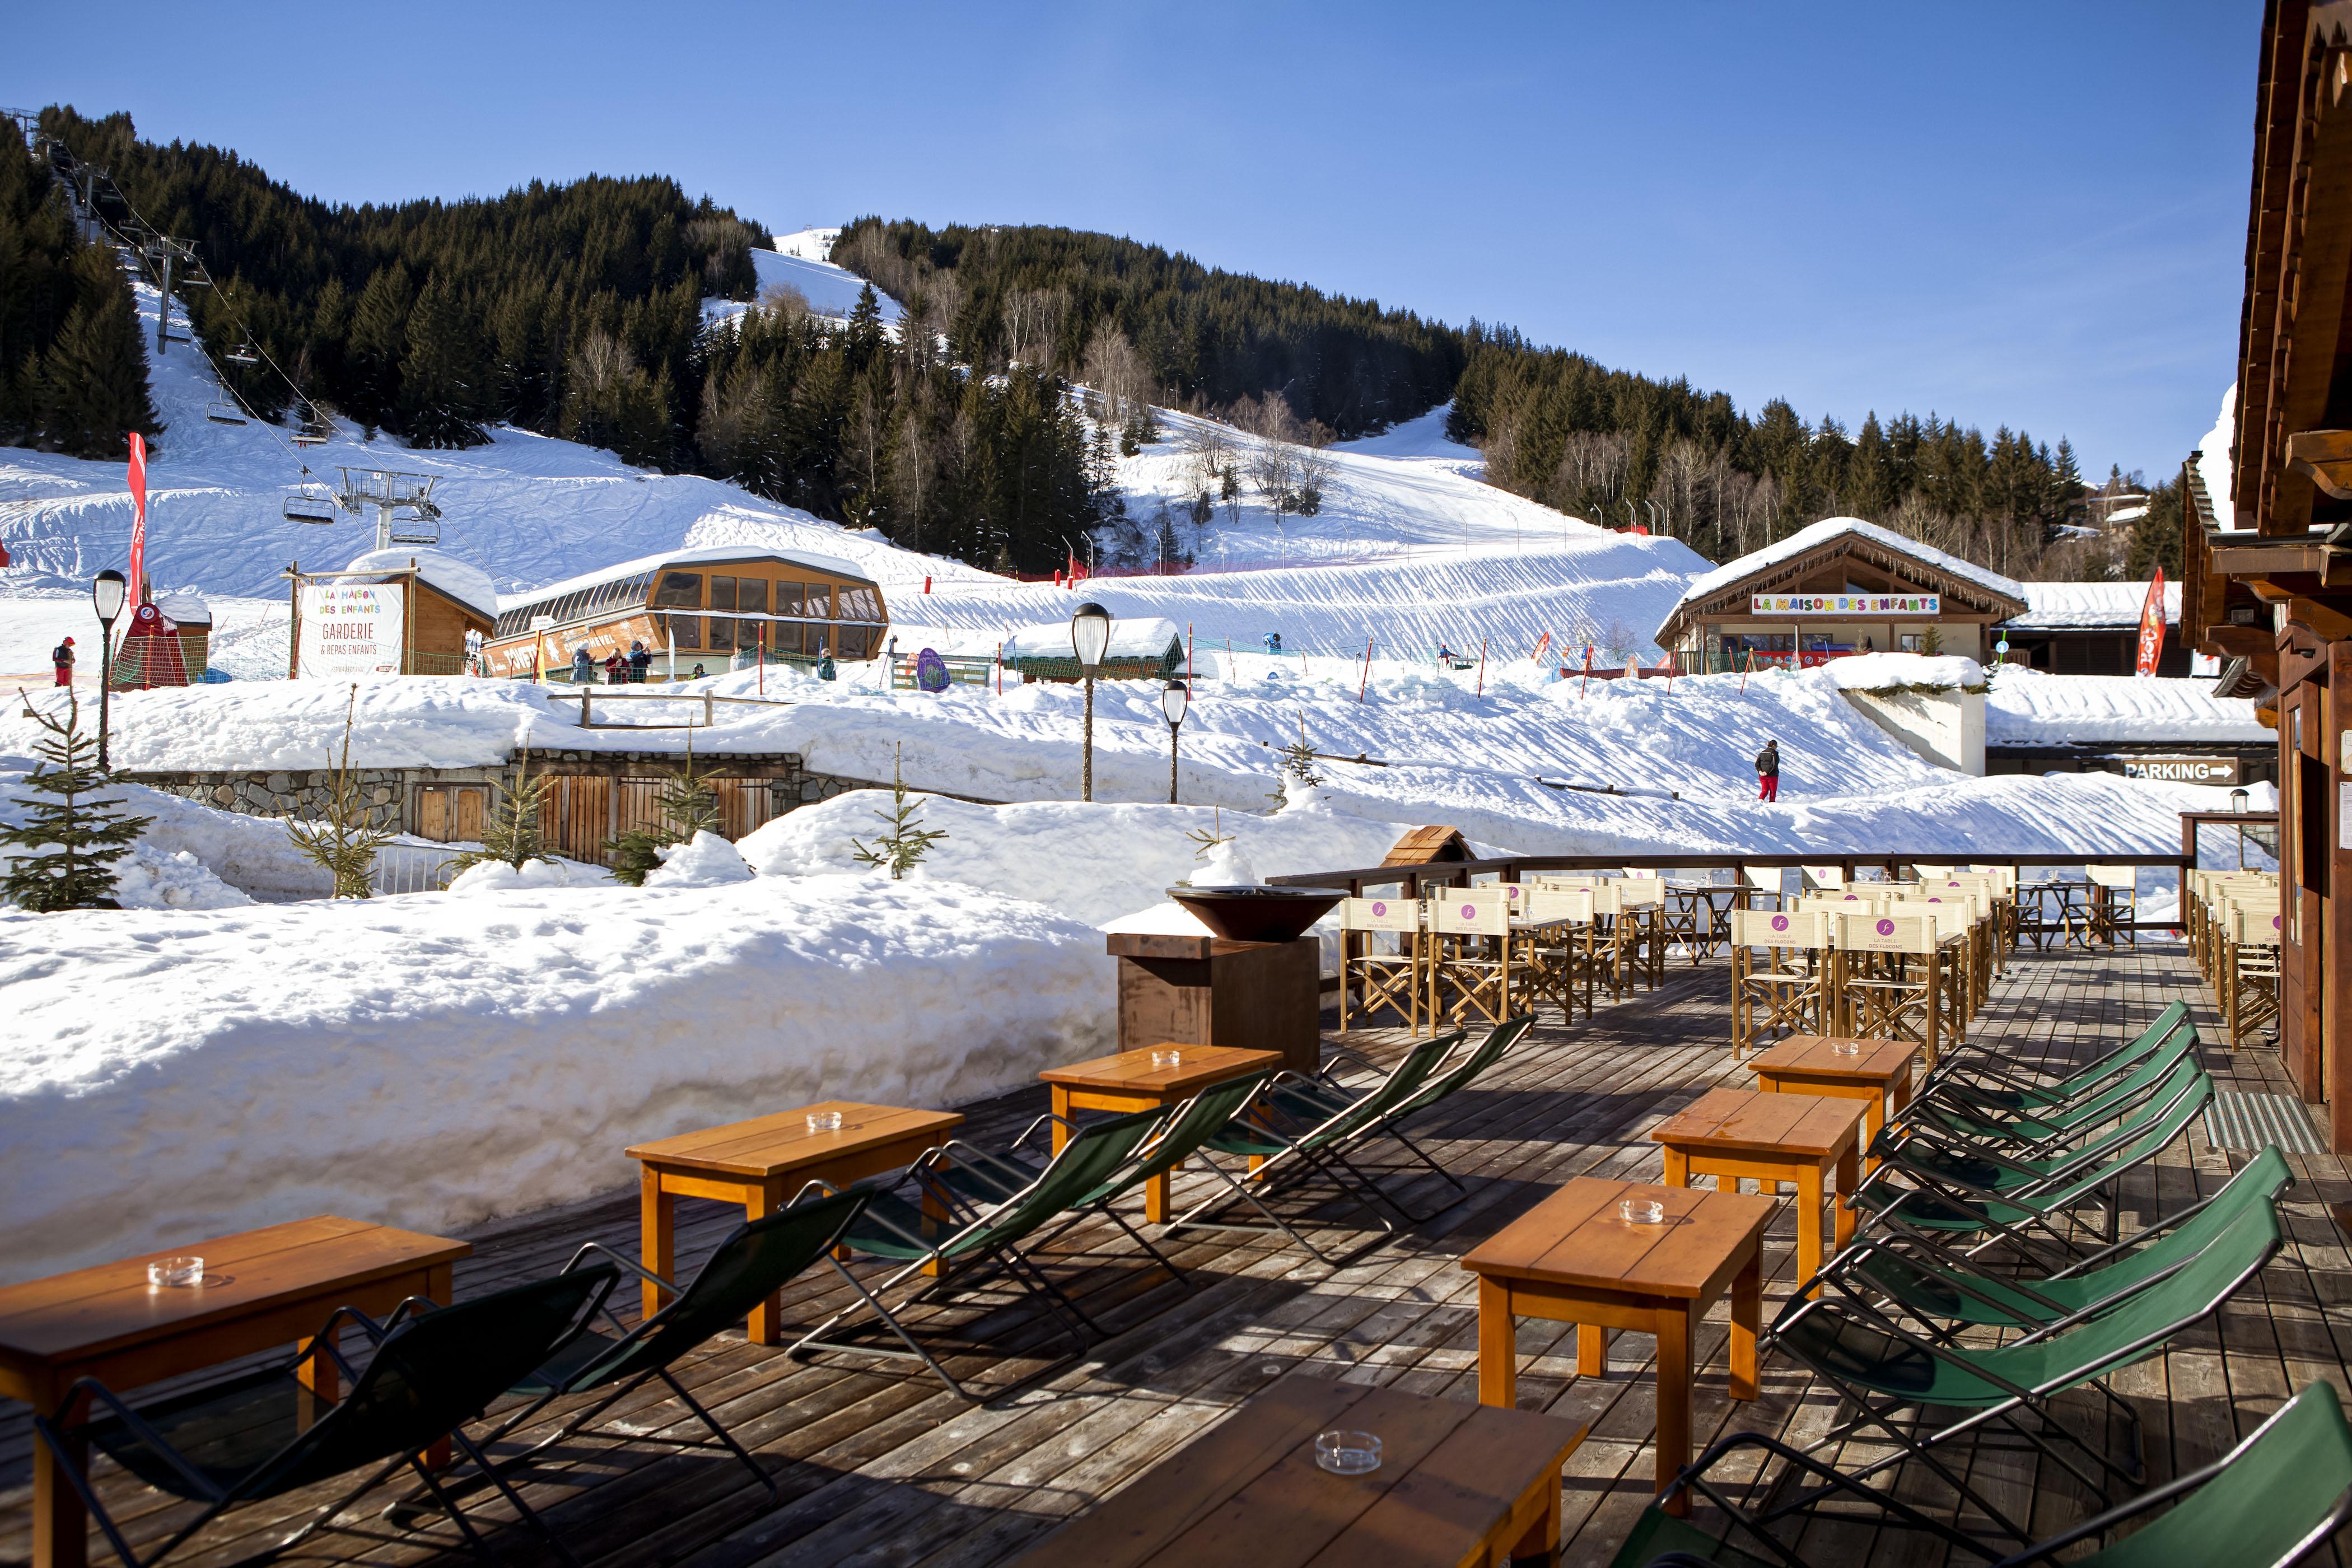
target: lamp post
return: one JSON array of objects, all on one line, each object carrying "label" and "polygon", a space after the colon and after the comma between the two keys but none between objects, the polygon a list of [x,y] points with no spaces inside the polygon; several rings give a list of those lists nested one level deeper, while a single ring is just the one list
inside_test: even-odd
[{"label": "lamp post", "polygon": [[1094,685],[1108,647],[1112,623],[1110,613],[1097,603],[1089,601],[1077,605],[1071,621],[1074,651],[1081,669],[1085,692],[1082,763],[1082,801],[1093,801],[1093,757]]},{"label": "lamp post", "polygon": [[110,689],[111,627],[126,603],[128,585],[124,574],[110,569],[96,574],[91,587],[94,608],[101,625],[101,706],[99,744],[99,767],[101,774],[109,771],[109,694]]},{"label": "lamp post", "polygon": [[1178,804],[1178,747],[1179,732],[1185,715],[1189,700],[1188,688],[1182,680],[1171,680],[1162,692],[1160,700],[1163,714],[1171,731],[1171,773],[1170,805]]}]

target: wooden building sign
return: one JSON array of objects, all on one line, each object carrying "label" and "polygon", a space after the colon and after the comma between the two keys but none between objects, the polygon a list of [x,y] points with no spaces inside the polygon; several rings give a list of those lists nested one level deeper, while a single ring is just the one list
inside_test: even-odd
[{"label": "wooden building sign", "polygon": [[2118,760],[2124,775],[2161,781],[2211,785],[2234,785],[2242,782],[2238,758],[2219,755],[2196,757],[2126,757]]}]

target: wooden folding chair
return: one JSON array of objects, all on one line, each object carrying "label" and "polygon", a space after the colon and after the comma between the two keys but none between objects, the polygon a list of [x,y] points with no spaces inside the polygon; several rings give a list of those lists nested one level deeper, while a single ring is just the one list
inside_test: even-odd
[{"label": "wooden folding chair", "polygon": [[1665,949],[1667,945],[1664,916],[1665,892],[1664,881],[1654,876],[1628,876],[1617,881],[1617,912],[1614,920],[1619,931],[1618,955],[1628,973],[1628,991],[1635,975],[1650,989],[1655,990],[1664,984]]},{"label": "wooden folding chair", "polygon": [[1737,1058],[1790,1035],[1830,1033],[1827,984],[1832,971],[1828,917],[1818,913],[1733,910],[1730,933],[1733,984],[1733,1043]]},{"label": "wooden folding chair", "polygon": [[1784,907],[1787,896],[1783,889],[1784,872],[1779,868],[1765,868],[1743,867],[1740,871],[1741,901],[1739,907],[1751,910],[1780,910]]},{"label": "wooden folding chair", "polygon": [[2276,1020],[2280,1015],[2281,906],[2274,898],[2269,902],[2226,900],[2221,947],[2222,983],[2219,988],[2223,1001],[2224,1019],[2232,1049],[2242,1044],[2247,1035]]},{"label": "wooden folding chair", "polygon": [[2116,946],[2119,937],[2137,947],[2137,870],[2133,867],[2086,866],[2087,879],[2093,884],[2089,908],[2090,941]]},{"label": "wooden folding chair", "polygon": [[1512,935],[1507,900],[1500,897],[1477,897],[1475,889],[1434,889],[1428,903],[1427,924],[1432,948],[1429,972],[1430,1008],[1433,1026],[1473,1016],[1490,1024],[1499,1024],[1512,1014]]},{"label": "wooden folding chair", "polygon": [[[1415,1038],[1422,1035],[1423,986],[1423,904],[1399,896],[1348,899],[1341,907],[1342,944],[1339,1023],[1343,1033],[1350,1027],[1350,986],[1360,988],[1361,1000],[1356,1010],[1368,1018],[1384,1008],[1404,1020]],[[1394,939],[1394,948],[1378,947],[1383,933]]]},{"label": "wooden folding chair", "polygon": [[1594,893],[1590,888],[1568,889],[1537,886],[1530,889],[1522,920],[1527,923],[1522,950],[1526,956],[1525,986],[1538,996],[1549,998],[1560,1006],[1569,1022],[1573,1023],[1580,987],[1586,1017],[1592,1016],[1596,966],[1592,961],[1590,939],[1594,920]]},{"label": "wooden folding chair", "polygon": [[1948,1037],[1942,941],[1933,914],[1906,914],[1891,910],[1838,916],[1834,932],[1838,1036],[1910,1040],[1922,1045],[1932,1070]]}]

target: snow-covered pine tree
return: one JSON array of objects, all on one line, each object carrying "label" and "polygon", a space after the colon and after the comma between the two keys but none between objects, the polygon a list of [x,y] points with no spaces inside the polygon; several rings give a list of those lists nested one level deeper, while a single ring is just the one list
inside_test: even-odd
[{"label": "snow-covered pine tree", "polygon": [[705,775],[696,772],[689,736],[685,765],[667,781],[656,801],[657,819],[651,828],[630,828],[605,843],[615,879],[630,886],[641,886],[646,874],[661,864],[660,848],[691,840],[698,831],[718,831],[722,822],[717,798]]},{"label": "snow-covered pine tree", "polygon": [[452,878],[475,865],[494,861],[507,864],[518,870],[531,861],[552,862],[558,858],[550,852],[541,824],[544,797],[552,781],[542,780],[534,784],[530,778],[528,747],[521,750],[516,784],[490,812],[483,832],[482,850],[464,852],[449,864],[448,871]]},{"label": "snow-covered pine tree", "polygon": [[0,845],[16,849],[0,885],[0,895],[22,909],[37,911],[117,907],[110,896],[119,877],[113,863],[124,858],[152,818],[127,816],[119,797],[93,796],[106,783],[97,765],[95,742],[79,730],[79,700],[68,689],[67,715],[61,721],[25,700],[25,713],[50,737],[37,743],[39,761],[19,787],[37,795],[21,825],[0,827]]}]

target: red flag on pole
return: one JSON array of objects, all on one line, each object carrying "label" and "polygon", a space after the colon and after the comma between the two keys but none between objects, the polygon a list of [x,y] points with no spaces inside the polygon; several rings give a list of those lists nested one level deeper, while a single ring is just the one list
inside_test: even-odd
[{"label": "red flag on pole", "polygon": [[2156,672],[2161,655],[2166,625],[2165,604],[2165,580],[2160,567],[2156,570],[2141,615],[2136,664],[2136,675],[2142,678],[2152,677]]},{"label": "red flag on pole", "polygon": [[130,451],[128,471],[129,486],[134,508],[134,522],[129,552],[129,594],[133,607],[144,602],[144,555],[147,513],[146,481],[146,456],[142,437],[135,430],[129,435]]}]

